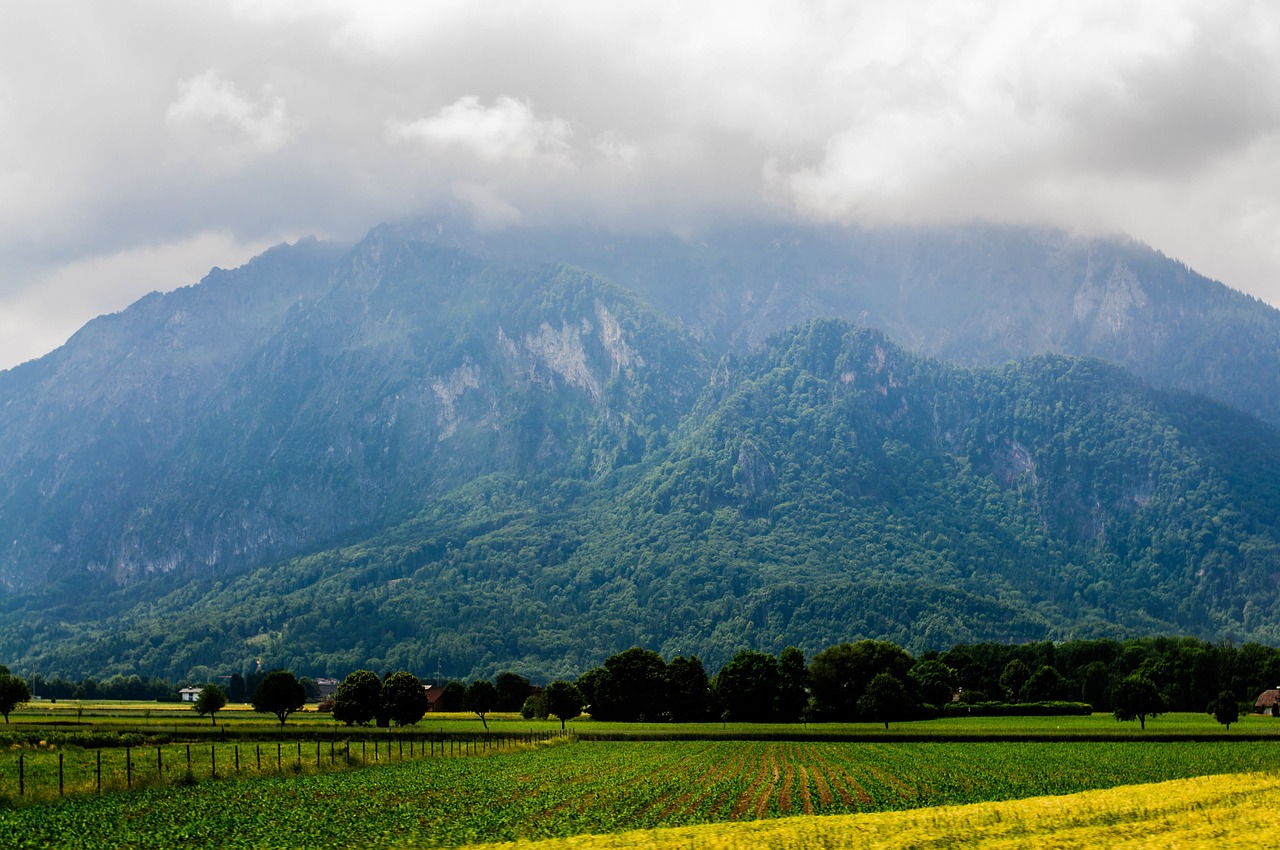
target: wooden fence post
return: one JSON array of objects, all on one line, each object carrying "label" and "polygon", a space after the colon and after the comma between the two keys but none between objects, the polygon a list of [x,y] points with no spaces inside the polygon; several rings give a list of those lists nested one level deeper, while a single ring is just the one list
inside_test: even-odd
[{"label": "wooden fence post", "polygon": [[101,748],[96,751],[96,778],[97,792],[101,794],[102,788],[101,754]]},{"label": "wooden fence post", "polygon": [[59,795],[63,797],[64,791],[64,784],[63,761],[63,753],[59,751],[59,766],[58,770],[59,780]]},{"label": "wooden fence post", "polygon": [[126,765],[127,787],[131,789],[132,783],[131,748],[126,747]]},{"label": "wooden fence post", "polygon": [[25,753],[19,753],[19,783],[20,797],[25,795]]}]

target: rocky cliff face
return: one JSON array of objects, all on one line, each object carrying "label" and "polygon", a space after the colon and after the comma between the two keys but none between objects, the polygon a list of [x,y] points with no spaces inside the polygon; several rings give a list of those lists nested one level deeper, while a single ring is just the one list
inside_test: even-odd
[{"label": "rocky cliff face", "polygon": [[1194,391],[1280,424],[1280,311],[1204,277],[1141,244],[1122,239],[1079,238],[1055,231],[989,226],[876,230],[750,225],[709,232],[689,241],[664,236],[623,238],[600,234],[546,232],[475,235],[453,226],[432,237],[514,263],[572,262],[628,287],[683,323],[714,352],[750,350],[785,328],[816,317],[835,317],[882,330],[912,351],[969,365],[993,365],[1034,354],[1056,353],[1107,358],[1157,385]]}]

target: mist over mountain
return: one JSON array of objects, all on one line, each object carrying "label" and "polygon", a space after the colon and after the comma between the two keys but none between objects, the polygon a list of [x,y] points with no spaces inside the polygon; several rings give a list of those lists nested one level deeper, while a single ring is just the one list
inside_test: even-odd
[{"label": "mist over mountain", "polygon": [[970,365],[992,365],[1032,354],[1057,353],[1098,357],[1115,362],[1156,385],[1184,389],[1233,405],[1280,425],[1280,310],[1209,279],[1133,240],[1076,237],[1055,230],[989,225],[880,229],[747,223],[715,229],[686,240],[671,235],[635,236],[515,229],[484,234],[452,222],[421,227],[424,236],[512,264],[567,262],[587,268],[637,292],[667,314],[680,318],[711,350],[748,350],[789,326],[816,317],[837,317],[884,331],[896,343],[923,354]]},{"label": "mist over mountain", "polygon": [[1009,640],[1179,632],[1217,639],[1280,640],[1275,576],[1280,575],[1280,313],[1135,243],[1010,228],[872,231],[750,225],[691,239],[525,231],[482,233],[448,224],[377,228],[351,248],[306,240],[92,322],[53,354],[0,374],[0,655],[67,675],[137,672],[183,677],[244,668],[258,657],[318,674],[392,665],[462,676],[507,667],[547,675],[571,674],[632,643],[724,661],[737,647],[819,649],[838,640],[881,636],[919,650],[966,640]]}]

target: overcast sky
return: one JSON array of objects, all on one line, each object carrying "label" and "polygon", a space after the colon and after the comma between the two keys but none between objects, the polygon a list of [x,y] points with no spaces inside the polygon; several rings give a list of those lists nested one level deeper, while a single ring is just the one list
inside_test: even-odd
[{"label": "overcast sky", "polygon": [[6,0],[0,10],[0,369],[48,352],[94,315],[122,309],[142,294],[196,282],[212,266],[235,267],[272,244],[309,234],[351,241],[376,224],[451,205],[491,227],[585,221],[692,231],[721,215],[754,212],[863,223],[1003,221],[1127,233],[1219,280],[1280,306],[1280,5],[1222,1],[803,2],[394,2],[390,0]]}]

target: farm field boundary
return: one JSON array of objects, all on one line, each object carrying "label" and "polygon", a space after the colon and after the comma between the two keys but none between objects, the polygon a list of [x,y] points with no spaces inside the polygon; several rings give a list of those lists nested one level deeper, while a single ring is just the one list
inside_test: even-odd
[{"label": "farm field boundary", "polygon": [[469,846],[468,850],[754,850],[811,850],[818,847],[863,850],[895,847],[972,846],[997,849],[1042,846],[1136,850],[1140,848],[1222,848],[1255,846],[1261,836],[1274,835],[1280,824],[1280,810],[1273,802],[1280,789],[1280,778],[1264,774],[1234,774],[1081,792],[1072,795],[857,815],[800,816],[742,823],[717,824]]},{"label": "farm field boundary", "polygon": [[7,847],[170,848],[192,835],[217,835],[222,848],[454,846],[472,843],[537,839],[702,824],[915,809],[1026,798],[1195,777],[1271,771],[1274,765],[1274,743],[949,743],[703,742],[579,743],[487,754],[484,758],[421,759],[360,770],[215,781],[73,797],[41,805],[0,806],[0,834],[13,837]]}]

